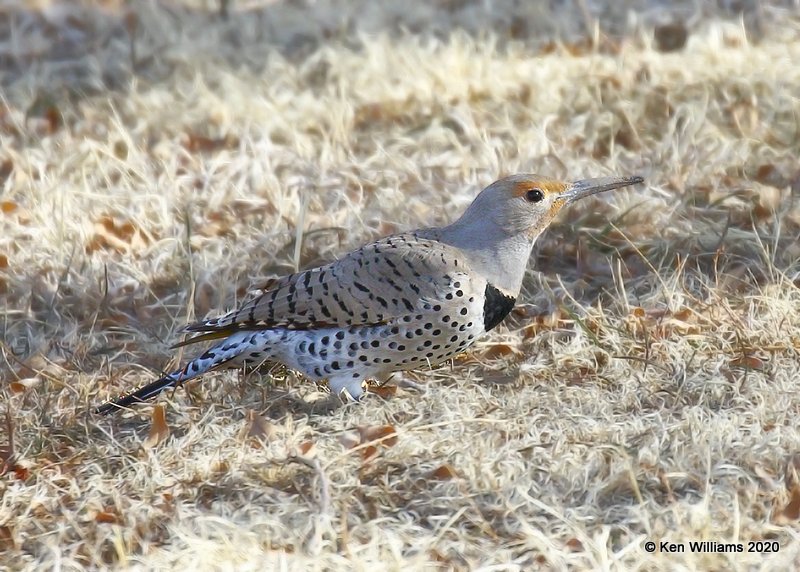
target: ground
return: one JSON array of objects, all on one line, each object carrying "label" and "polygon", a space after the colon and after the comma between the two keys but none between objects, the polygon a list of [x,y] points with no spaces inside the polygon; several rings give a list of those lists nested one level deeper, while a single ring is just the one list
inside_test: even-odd
[{"label": "ground", "polygon": [[[12,570],[118,568],[159,569],[707,569],[789,569],[800,560],[800,391],[800,168],[800,11],[796,2],[414,2],[244,2],[214,3],[18,2],[0,7],[0,565]],[[484,185],[513,172],[535,172],[559,178],[640,174],[646,184],[586,200],[564,212],[537,245],[517,309],[504,324],[449,366],[395,378],[360,404],[342,404],[312,384],[278,368],[216,373],[127,413],[98,418],[91,409],[110,396],[153,379],[197,350],[170,350],[187,321],[224,312],[275,277],[325,261],[378,236],[453,220]]]}]

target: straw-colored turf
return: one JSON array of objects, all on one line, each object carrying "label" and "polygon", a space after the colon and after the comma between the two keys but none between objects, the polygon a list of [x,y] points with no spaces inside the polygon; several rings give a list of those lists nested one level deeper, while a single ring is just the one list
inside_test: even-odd
[{"label": "straw-colored turf", "polygon": [[[658,51],[652,28],[667,14],[652,1],[643,16],[622,9],[623,3],[453,3],[231,3],[227,20],[199,5],[132,3],[128,17],[118,4],[4,3],[0,17],[0,304],[2,343],[0,422],[14,431],[0,440],[0,568],[18,570],[119,566],[146,569],[661,569],[781,569],[800,560],[800,373],[800,22],[795,3],[759,2],[742,17],[699,3],[680,3],[674,10],[690,19],[688,43],[681,51]],[[270,278],[331,258],[379,235],[452,220],[486,183],[518,170],[564,177],[643,174],[647,185],[585,201],[564,214],[540,242],[517,310],[506,323],[451,366],[392,380],[400,388],[343,407],[289,372],[217,373],[157,401],[166,407],[166,426],[154,422],[150,405],[105,419],[93,416],[90,407],[175,365],[188,354],[169,350],[183,323],[230,308]],[[744,553],[691,552],[690,541],[742,544]],[[648,541],[683,544],[684,553],[645,552]],[[749,542],[762,540],[778,553],[749,552]]]}]

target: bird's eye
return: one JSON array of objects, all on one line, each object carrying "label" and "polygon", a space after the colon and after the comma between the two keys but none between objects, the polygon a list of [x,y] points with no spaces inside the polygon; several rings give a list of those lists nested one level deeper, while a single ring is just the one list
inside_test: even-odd
[{"label": "bird's eye", "polygon": [[526,192],[525,197],[527,201],[535,203],[539,202],[543,200],[544,196],[543,192],[539,189],[532,189]]}]

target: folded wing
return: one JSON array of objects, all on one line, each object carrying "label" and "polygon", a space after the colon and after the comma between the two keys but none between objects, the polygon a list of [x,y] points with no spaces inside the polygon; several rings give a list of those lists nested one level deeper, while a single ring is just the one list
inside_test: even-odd
[{"label": "folded wing", "polygon": [[281,328],[292,329],[307,329],[378,325],[409,315],[416,315],[436,304],[446,302],[448,292],[455,290],[454,283],[469,281],[468,269],[456,249],[419,233],[409,233],[390,236],[365,246],[330,264],[289,275],[279,280],[266,291],[243,305],[238,309],[220,317],[199,322],[186,327],[188,331],[202,334],[183,343],[215,338],[237,331]]}]

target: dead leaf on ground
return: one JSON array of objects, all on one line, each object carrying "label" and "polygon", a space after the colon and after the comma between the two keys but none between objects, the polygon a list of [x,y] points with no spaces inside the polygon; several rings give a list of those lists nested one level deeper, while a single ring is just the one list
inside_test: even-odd
[{"label": "dead leaf on ground", "polygon": [[759,183],[780,189],[783,189],[790,185],[790,180],[778,166],[770,163],[766,164],[763,164],[758,167],[753,177]]},{"label": "dead leaf on ground", "polygon": [[341,434],[338,439],[341,445],[347,449],[351,449],[359,445],[360,439],[358,435],[351,431],[349,431]]},{"label": "dead leaf on ground", "polygon": [[381,444],[387,447],[393,447],[397,442],[397,438],[396,429],[391,425],[384,425],[380,426],[361,426],[357,427],[361,440],[362,444],[370,442],[377,441]]},{"label": "dead leaf on ground", "polygon": [[550,331],[560,327],[566,327],[569,322],[569,318],[560,308],[554,311],[545,313],[536,313],[533,311],[527,311],[523,317],[527,318],[529,322],[523,329],[523,335],[524,339],[529,339],[533,338],[543,331]]},{"label": "dead leaf on ground", "polygon": [[762,370],[765,364],[760,358],[750,355],[741,355],[743,356],[738,356],[730,360],[729,365],[732,367],[755,370]]},{"label": "dead leaf on ground", "polygon": [[512,345],[500,343],[501,344],[493,344],[481,354],[482,358],[489,360],[497,359],[507,357],[516,357],[521,355],[520,350],[511,346]]},{"label": "dead leaf on ground", "polygon": [[271,441],[276,438],[278,432],[278,428],[254,410],[248,410],[246,413],[247,424],[245,438],[253,444],[258,444]]},{"label": "dead leaf on ground", "polygon": [[59,130],[63,124],[64,120],[56,102],[56,96],[46,93],[39,93],[26,111],[25,116],[26,123],[33,122],[30,126],[33,130],[39,131],[40,129],[47,133],[51,134]]},{"label": "dead leaf on ground", "polygon": [[777,509],[773,517],[773,521],[777,524],[784,525],[793,523],[800,519],[800,454],[794,454],[788,460],[784,472],[784,484],[790,495],[789,502],[782,508]]},{"label": "dead leaf on ground", "polygon": [[15,547],[13,532],[10,526],[4,525],[0,527],[0,550],[7,550],[11,549]]},{"label": "dead leaf on ground", "polygon": [[672,52],[680,50],[686,45],[688,38],[688,31],[685,25],[681,22],[673,22],[668,24],[657,26],[654,31],[654,35],[657,49],[662,52]]},{"label": "dead leaf on ground", "polygon": [[778,510],[774,517],[774,522],[777,524],[789,524],[797,521],[800,517],[800,486],[794,486],[790,492],[790,499],[786,506]]},{"label": "dead leaf on ground", "polygon": [[[6,159],[0,162],[0,183],[2,183],[9,178],[13,171],[14,165],[11,159]],[[16,204],[11,201],[0,201],[0,211],[4,212],[4,206],[7,202],[12,205],[16,208]]]},{"label": "dead leaf on ground", "polygon": [[151,418],[151,428],[148,436],[143,443],[144,449],[150,449],[165,441],[170,436],[170,430],[165,417],[165,407],[159,404],[154,406]]},{"label": "dead leaf on ground", "polygon": [[484,370],[479,372],[483,380],[483,384],[504,385],[508,385],[517,382],[519,378],[518,374],[509,371],[508,368],[504,368],[500,371]]},{"label": "dead leaf on ground", "polygon": [[185,133],[182,139],[182,144],[187,151],[194,153],[200,153],[211,152],[226,148],[234,148],[239,145],[239,141],[237,137],[230,135],[218,138],[210,137],[195,133]]},{"label": "dead leaf on ground", "polygon": [[38,385],[41,381],[38,376],[33,376],[35,377],[26,378],[15,381],[9,382],[9,388],[12,393],[17,394],[22,393],[29,389]]},{"label": "dead leaf on ground", "polygon": [[756,190],[752,212],[756,219],[762,220],[767,219],[772,219],[780,209],[781,205],[786,202],[781,189],[765,185],[761,185]]},{"label": "dead leaf on ground", "polygon": [[356,428],[357,434],[352,432],[345,432],[339,438],[340,443],[347,449],[353,449],[358,447],[363,460],[367,461],[376,456],[381,448],[388,448],[394,446],[397,442],[397,438],[396,429],[390,425],[384,425],[382,426],[360,426]]},{"label": "dead leaf on ground", "polygon": [[109,250],[127,254],[143,249],[153,242],[153,237],[134,222],[125,218],[108,214],[104,214],[95,221],[93,227],[94,233],[85,247],[86,253],[91,254],[99,250]]},{"label": "dead leaf on ground", "polygon": [[790,457],[787,463],[784,473],[784,483],[787,490],[791,490],[795,488],[800,488],[800,454],[795,454]]},{"label": "dead leaf on ground", "polygon": [[369,387],[367,392],[375,394],[384,399],[388,399],[395,396],[398,390],[397,386],[393,385],[380,385],[382,386]]},{"label": "dead leaf on ground", "polygon": [[95,522],[103,524],[120,524],[120,520],[117,514],[109,510],[103,510],[96,513],[94,518]]},{"label": "dead leaf on ground", "polygon": [[310,441],[305,441],[298,446],[297,449],[299,455],[309,459],[315,458],[316,454],[316,447],[314,442]]},{"label": "dead leaf on ground", "polygon": [[372,459],[377,456],[378,450],[377,446],[372,445],[368,445],[361,450],[362,457],[364,461],[368,461]]},{"label": "dead leaf on ground", "polygon": [[430,473],[430,478],[441,481],[450,480],[458,476],[456,471],[451,465],[447,464],[443,464],[435,469]]},{"label": "dead leaf on ground", "polygon": [[582,542],[578,539],[573,537],[566,541],[566,546],[570,551],[575,552],[583,550],[583,546]]},{"label": "dead leaf on ground", "polygon": [[26,467],[19,464],[16,464],[12,466],[15,477],[21,481],[27,481],[30,476],[30,470]]}]

